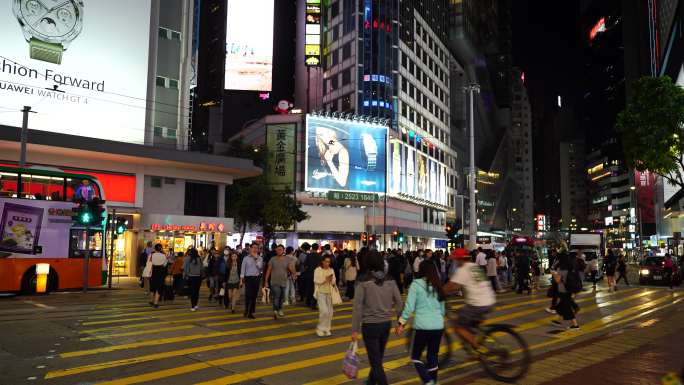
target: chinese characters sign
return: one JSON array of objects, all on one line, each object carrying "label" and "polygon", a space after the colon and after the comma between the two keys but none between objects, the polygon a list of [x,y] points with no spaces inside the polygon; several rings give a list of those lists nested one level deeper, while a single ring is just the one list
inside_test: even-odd
[{"label": "chinese characters sign", "polygon": [[276,189],[289,189],[294,191],[294,175],[295,153],[295,141],[296,125],[292,124],[276,124],[267,126],[267,139],[268,155],[267,178],[269,184]]}]

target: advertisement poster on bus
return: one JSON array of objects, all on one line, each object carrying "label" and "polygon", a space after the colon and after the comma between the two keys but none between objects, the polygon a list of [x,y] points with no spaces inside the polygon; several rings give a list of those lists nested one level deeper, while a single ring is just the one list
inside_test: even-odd
[{"label": "advertisement poster on bus", "polygon": [[56,202],[36,200],[23,200],[0,198],[0,258],[64,258],[68,256],[73,202]]},{"label": "advertisement poster on bus", "polygon": [[[35,112],[30,119],[31,129],[144,145],[146,122],[149,59],[151,0],[80,0],[62,1],[0,0],[0,105],[3,111],[0,115],[0,125],[21,126],[23,106],[32,106]],[[173,79],[157,78],[157,84],[162,79],[165,87],[174,88]]]},{"label": "advertisement poster on bus", "polygon": [[306,189],[310,191],[322,191],[333,190],[384,193],[386,180],[385,160],[386,154],[387,127],[379,125],[350,120],[335,119],[313,116],[307,116],[306,127]]}]

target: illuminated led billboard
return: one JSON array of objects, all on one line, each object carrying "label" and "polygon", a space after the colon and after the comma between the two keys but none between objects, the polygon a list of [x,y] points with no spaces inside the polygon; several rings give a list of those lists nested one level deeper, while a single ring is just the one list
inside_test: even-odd
[{"label": "illuminated led billboard", "polygon": [[[151,0],[72,0],[66,1],[0,0],[0,125],[21,126],[23,106],[31,106],[36,113],[30,115],[29,127],[33,129],[144,145],[147,104]],[[173,87],[172,79],[162,79],[166,87]]]},{"label": "illuminated led billboard", "polygon": [[390,144],[389,177],[389,194],[396,196],[404,195],[443,205],[447,205],[446,180],[446,166],[424,153],[398,140],[392,140]]},{"label": "illuminated led billboard", "polygon": [[305,34],[305,65],[311,67],[320,66],[321,62],[321,4],[320,0],[306,0]]},{"label": "illuminated led billboard", "polygon": [[274,0],[228,0],[226,42],[225,89],[256,91],[272,91],[274,4]]},{"label": "illuminated led billboard", "polygon": [[306,179],[305,184],[307,190],[314,191],[339,190],[344,191],[385,193],[385,166],[387,127],[379,125],[349,120],[334,119],[307,115],[306,125]]}]

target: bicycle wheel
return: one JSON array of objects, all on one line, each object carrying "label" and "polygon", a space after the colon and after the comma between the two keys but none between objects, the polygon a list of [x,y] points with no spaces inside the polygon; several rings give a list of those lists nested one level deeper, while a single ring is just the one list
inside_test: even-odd
[{"label": "bicycle wheel", "polygon": [[[448,366],[451,361],[452,355],[452,343],[453,339],[446,328],[442,336],[442,340],[440,346],[439,358],[438,362],[439,368],[444,368]],[[407,343],[406,347],[409,357],[411,356],[412,352],[413,343],[415,334],[415,330],[410,331],[410,338],[406,338]]]},{"label": "bicycle wheel", "polygon": [[483,332],[479,339],[479,344],[484,348],[478,357],[484,369],[490,376],[499,381],[510,383],[515,382],[524,376],[527,372],[531,363],[531,354],[527,344],[523,338],[509,326],[503,325],[491,325],[483,328]]}]

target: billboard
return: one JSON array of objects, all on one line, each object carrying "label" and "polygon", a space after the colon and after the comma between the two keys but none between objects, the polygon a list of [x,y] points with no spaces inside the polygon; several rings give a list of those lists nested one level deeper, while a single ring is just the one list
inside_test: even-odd
[{"label": "billboard", "polygon": [[266,175],[268,183],[275,189],[288,189],[294,192],[295,172],[295,156],[296,124],[274,124],[266,126],[267,134],[266,143],[268,151],[268,161]]},{"label": "billboard", "polygon": [[320,66],[321,60],[321,7],[320,0],[306,0],[305,31],[305,66],[314,67]]},{"label": "billboard", "polygon": [[224,89],[255,91],[271,91],[272,87],[273,48],[274,0],[228,0],[227,9],[225,79]]},{"label": "billboard", "polygon": [[33,129],[140,144],[144,144],[148,74],[151,0],[91,0],[51,1],[48,8],[45,1],[15,0],[0,0],[0,110],[0,125],[20,126],[22,122],[22,106],[31,106],[36,113],[30,116],[29,127]]},{"label": "billboard", "polygon": [[306,126],[306,135],[305,182],[306,190],[313,191],[336,190],[362,192],[385,192],[385,167],[387,127],[374,124],[348,120],[333,119],[307,115]]},{"label": "billboard", "polygon": [[424,153],[398,140],[392,140],[390,144],[389,181],[389,193],[393,195],[403,194],[443,205],[447,205],[446,180],[446,166]]}]

